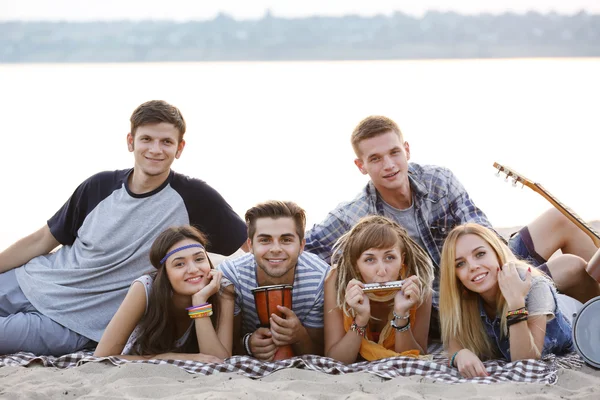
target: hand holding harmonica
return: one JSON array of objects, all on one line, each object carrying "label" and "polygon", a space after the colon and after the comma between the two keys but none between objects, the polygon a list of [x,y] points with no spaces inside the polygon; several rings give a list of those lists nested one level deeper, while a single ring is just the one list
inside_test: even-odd
[{"label": "hand holding harmonica", "polygon": [[392,281],[381,283],[368,283],[364,285],[362,289],[364,293],[376,292],[383,291],[394,291],[402,289],[404,281],[402,279],[397,281]]}]

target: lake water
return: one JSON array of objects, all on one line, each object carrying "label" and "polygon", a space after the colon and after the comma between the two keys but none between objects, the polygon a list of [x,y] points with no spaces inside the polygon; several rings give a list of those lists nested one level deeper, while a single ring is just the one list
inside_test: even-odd
[{"label": "lake water", "polygon": [[524,225],[551,205],[530,189],[517,189],[494,176],[493,161],[508,165],[539,183],[587,220],[600,218],[596,184],[600,126],[598,95],[600,88],[600,59],[512,59],[498,60],[316,62],[0,65],[0,111],[3,143],[0,161],[2,189],[0,219],[0,249],[43,225],[65,201],[80,182],[95,172],[132,167],[134,159],[125,146],[130,114],[138,104],[150,99],[164,99],[179,107],[188,123],[184,155],[172,165],[176,171],[203,179],[220,192],[241,216],[253,204],[268,199],[291,199],[306,208],[310,227],[338,203],[353,198],[367,181],[353,165],[354,156],[348,139],[355,125],[364,117],[375,113],[389,116],[399,124],[410,144],[412,161],[448,166],[455,172],[475,201],[496,226]]}]

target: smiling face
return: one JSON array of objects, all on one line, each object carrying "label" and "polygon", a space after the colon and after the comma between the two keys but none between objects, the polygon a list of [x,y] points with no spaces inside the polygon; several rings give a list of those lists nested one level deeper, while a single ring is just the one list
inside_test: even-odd
[{"label": "smiling face", "polygon": [[260,287],[267,284],[293,284],[295,268],[297,264],[298,258],[304,247],[305,241],[300,239],[296,231],[294,219],[290,217],[281,217],[276,219],[272,218],[259,218],[255,220],[256,230],[253,237],[249,239],[252,255],[253,253],[258,267],[257,274],[257,279]]},{"label": "smiling face", "polygon": [[467,289],[483,296],[493,298],[498,290],[497,272],[499,267],[499,263],[497,255],[488,243],[478,235],[474,234],[464,234],[457,239],[456,243],[455,270],[456,276],[464,286]]},{"label": "smiling face", "polygon": [[[211,269],[207,255],[204,249],[197,247],[192,247],[177,252],[171,255],[165,262],[166,273],[175,294],[190,296],[196,293],[201,289],[208,284],[209,273]],[[183,246],[193,244],[198,244],[198,242],[192,239],[186,239],[178,242],[170,248],[167,253]]]},{"label": "smiling face", "polygon": [[358,270],[364,283],[380,283],[392,281],[400,279],[400,274],[403,262],[403,257],[398,246],[382,249],[370,248],[362,253],[356,262]]},{"label": "smiling face", "polygon": [[129,151],[134,153],[135,163],[134,170],[136,174],[140,174],[148,178],[156,178],[165,179],[169,174],[171,165],[175,159],[180,157],[182,151],[185,145],[183,140],[179,141],[180,133],[174,125],[166,122],[154,124],[139,126],[133,136],[130,132],[127,136],[127,140]]},{"label": "smiling face", "polygon": [[362,174],[368,174],[375,186],[379,192],[392,191],[401,188],[408,183],[408,161],[410,158],[410,150],[408,142],[402,142],[398,134],[390,130],[389,132],[366,139],[362,140],[358,145],[359,157],[354,161]]}]

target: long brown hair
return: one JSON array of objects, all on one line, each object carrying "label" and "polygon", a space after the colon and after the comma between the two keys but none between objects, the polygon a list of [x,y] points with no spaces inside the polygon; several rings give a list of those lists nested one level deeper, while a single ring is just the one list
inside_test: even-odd
[{"label": "long brown hair", "polygon": [[346,314],[350,315],[345,300],[345,292],[348,282],[353,279],[363,281],[357,266],[357,261],[363,252],[372,248],[385,249],[397,246],[404,255],[404,265],[401,270],[402,275],[399,279],[414,275],[418,277],[423,294],[422,299],[426,298],[431,294],[434,275],[433,267],[430,258],[425,252],[408,234],[404,228],[386,217],[376,215],[362,218],[353,228],[339,239],[335,245],[333,250],[332,265],[337,264],[337,279],[336,284],[337,304]]},{"label": "long brown hair", "polygon": [[[192,226],[186,225],[177,227],[171,227],[164,231],[155,239],[150,250],[150,262],[157,270],[153,275],[154,280],[149,298],[147,311],[140,323],[140,333],[133,345],[132,352],[139,355],[158,354],[169,352],[194,353],[199,352],[194,323],[187,341],[180,347],[175,347],[175,343],[178,338],[176,330],[176,320],[173,310],[171,301],[173,293],[173,289],[164,266],[160,261],[175,244],[186,239],[191,239],[201,244],[206,248],[207,240],[204,234]],[[211,320],[216,330],[219,312],[219,297],[217,292],[207,300],[212,304],[213,312]],[[210,269],[215,269],[209,258]]]}]

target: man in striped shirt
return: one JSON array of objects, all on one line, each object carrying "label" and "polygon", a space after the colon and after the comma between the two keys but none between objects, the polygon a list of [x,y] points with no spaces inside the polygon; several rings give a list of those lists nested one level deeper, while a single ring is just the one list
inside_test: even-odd
[{"label": "man in striped shirt", "polygon": [[[287,201],[267,201],[249,209],[246,213],[245,218],[248,228],[248,244],[252,252],[236,259],[225,260],[219,267],[225,279],[225,291],[235,295],[234,324],[233,342],[234,346],[234,354],[247,354],[261,360],[272,360],[278,348],[285,345],[291,345],[295,355],[312,354],[323,355],[323,285],[329,266],[317,256],[303,251],[305,243],[304,236],[306,219],[304,210],[294,203]],[[257,312],[252,289],[270,285],[292,285],[292,308],[278,307],[284,318],[272,314],[270,318],[270,327],[261,327]]]}]

